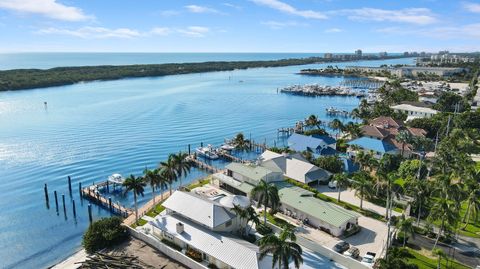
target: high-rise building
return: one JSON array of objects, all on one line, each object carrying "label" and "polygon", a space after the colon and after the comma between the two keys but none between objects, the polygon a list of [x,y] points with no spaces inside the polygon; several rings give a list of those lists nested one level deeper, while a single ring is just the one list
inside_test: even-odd
[{"label": "high-rise building", "polygon": [[381,57],[385,57],[389,54],[386,52],[380,52],[379,55]]},{"label": "high-rise building", "polygon": [[332,59],[333,58],[333,54],[331,53],[325,53],[324,56],[325,59]]},{"label": "high-rise building", "polygon": [[357,58],[361,58],[362,56],[362,51],[363,50],[359,49],[355,51],[355,54]]}]

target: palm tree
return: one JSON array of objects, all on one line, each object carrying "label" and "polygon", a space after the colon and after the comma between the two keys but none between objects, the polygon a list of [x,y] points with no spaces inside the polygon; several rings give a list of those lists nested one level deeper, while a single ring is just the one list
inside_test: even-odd
[{"label": "palm tree", "polygon": [[[470,180],[465,183],[466,187],[467,197],[465,201],[466,205],[467,203],[467,208],[462,220],[465,224],[461,229],[465,230],[469,223],[472,212],[474,216],[474,219],[477,219],[478,215],[480,211],[480,183],[475,180]],[[475,172],[480,174],[480,169],[479,169]]]},{"label": "palm tree", "polygon": [[319,120],[317,116],[312,114],[305,120],[305,125],[311,127],[317,127],[318,129],[322,128],[319,126],[322,124],[321,120]]},{"label": "palm tree", "polygon": [[277,263],[279,269],[289,269],[289,261],[293,260],[296,269],[298,269],[303,262],[302,253],[302,249],[296,242],[296,237],[293,230],[288,227],[283,227],[283,229],[279,235],[272,233],[265,236],[259,240],[260,250],[260,254],[259,259],[263,259],[269,253],[273,255],[272,264],[273,269]]},{"label": "palm tree", "polygon": [[[247,208],[247,213],[248,215],[247,222],[248,229],[246,233],[249,234],[252,228],[252,227],[254,223],[257,227],[260,223],[260,221],[257,213],[254,208],[250,206],[250,207]],[[251,223],[249,226],[248,223],[252,222]]]},{"label": "palm tree", "polygon": [[440,236],[445,228],[446,224],[451,226],[455,226],[455,224],[458,219],[458,211],[456,210],[454,202],[449,200],[444,197],[442,197],[432,206],[429,217],[433,220],[441,221],[441,225],[440,225],[433,249],[435,249],[438,243]]},{"label": "palm tree", "polygon": [[441,261],[442,257],[446,257],[446,255],[444,251],[442,249],[438,248],[434,248],[432,251],[432,253],[434,256],[438,256],[437,263],[437,269],[440,269],[441,267]]},{"label": "palm tree", "polygon": [[351,138],[354,139],[360,137],[362,134],[362,129],[361,129],[359,124],[356,124],[350,121],[350,122],[347,123],[344,128],[349,133]]},{"label": "palm tree", "polygon": [[258,203],[263,205],[264,207],[264,222],[266,225],[267,219],[267,206],[269,206],[273,209],[277,208],[280,202],[280,200],[277,187],[273,184],[272,183],[268,183],[264,180],[263,179],[252,189],[251,194],[251,196],[256,198],[258,201]]},{"label": "palm tree", "polygon": [[250,144],[251,141],[250,141],[244,137],[243,133],[238,133],[233,140],[234,146],[235,144],[235,149],[243,151],[244,150],[249,150],[251,145]]},{"label": "palm tree", "polygon": [[150,185],[152,189],[152,192],[153,202],[155,206],[155,188],[158,186],[159,182],[159,178],[157,173],[156,172],[156,171],[145,168],[143,172],[144,173],[144,177],[143,177],[145,181],[146,182]]},{"label": "palm tree", "polygon": [[353,177],[353,188],[355,189],[357,197],[358,196],[360,196],[360,209],[363,209],[363,201],[366,195],[371,192],[372,184],[370,175],[363,171],[359,172],[355,173]]},{"label": "palm tree", "polygon": [[160,169],[159,171],[162,176],[167,179],[169,187],[169,192],[171,196],[172,193],[172,186],[173,182],[177,181],[178,178],[176,170],[176,166],[175,162],[173,158],[170,157],[166,160],[168,161],[160,162]]},{"label": "palm tree", "polygon": [[130,175],[123,183],[123,185],[125,188],[124,195],[125,195],[130,191],[132,191],[134,196],[135,215],[136,223],[138,223],[138,214],[137,199],[137,195],[144,195],[144,188],[146,185],[145,181],[140,177],[135,177],[134,175]]},{"label": "palm tree", "polygon": [[157,176],[158,183],[157,188],[161,189],[160,190],[161,197],[161,201],[163,201],[163,190],[166,189],[169,182],[169,179],[162,173],[161,169],[155,169],[154,171]]},{"label": "palm tree", "polygon": [[407,182],[405,186],[410,196],[412,196],[415,207],[416,205],[417,211],[417,226],[420,222],[420,220],[422,213],[422,207],[427,206],[428,198],[430,195],[431,190],[430,187],[430,182],[426,180],[418,179],[414,179]]},{"label": "palm tree", "polygon": [[344,126],[342,122],[336,118],[332,120],[329,124],[330,128],[331,128],[336,131],[337,131],[337,134],[336,136],[337,138],[340,133],[340,131],[344,129]]},{"label": "palm tree", "polygon": [[400,220],[398,223],[397,227],[399,231],[403,233],[403,247],[405,247],[407,235],[411,235],[413,239],[415,237],[415,233],[413,223],[413,219],[411,218],[406,218],[405,215],[402,215]]},{"label": "palm tree", "polygon": [[349,180],[346,174],[344,173],[338,173],[333,176],[333,180],[336,181],[336,185],[338,193],[338,197],[337,199],[339,203],[340,201],[341,189],[343,188],[347,188],[349,184]]},{"label": "palm tree", "polygon": [[248,220],[249,214],[246,209],[236,205],[235,204],[232,210],[239,219],[241,224],[240,227],[245,227],[245,229],[239,229],[241,230],[240,232],[241,236],[246,235],[246,228]]},{"label": "palm tree", "polygon": [[412,138],[411,134],[407,131],[400,131],[396,136],[395,138],[398,142],[402,144],[401,156],[403,156],[405,148],[405,147],[412,139]]},{"label": "palm tree", "polygon": [[175,166],[175,171],[180,182],[179,188],[183,187],[182,186],[182,177],[187,175],[190,171],[192,166],[192,164],[188,158],[188,154],[186,153],[180,152],[177,154],[173,154],[168,158],[173,158],[174,168]]}]

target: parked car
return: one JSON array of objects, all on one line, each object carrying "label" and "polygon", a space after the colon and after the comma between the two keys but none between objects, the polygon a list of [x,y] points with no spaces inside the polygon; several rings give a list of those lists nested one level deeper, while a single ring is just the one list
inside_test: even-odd
[{"label": "parked car", "polygon": [[351,247],[343,254],[346,256],[350,257],[354,259],[357,259],[359,256],[360,252],[358,248],[356,247]]},{"label": "parked car", "polygon": [[339,253],[343,253],[344,251],[348,250],[350,246],[349,243],[348,243],[344,241],[339,241],[333,248],[333,250]]},{"label": "parked car", "polygon": [[336,181],[331,180],[330,182],[329,180],[328,187],[332,189],[336,189],[337,187],[337,181],[335,180]]},{"label": "parked car", "polygon": [[376,253],[371,252],[367,252],[363,257],[362,259],[362,263],[369,265],[372,265],[373,264],[375,259]]}]

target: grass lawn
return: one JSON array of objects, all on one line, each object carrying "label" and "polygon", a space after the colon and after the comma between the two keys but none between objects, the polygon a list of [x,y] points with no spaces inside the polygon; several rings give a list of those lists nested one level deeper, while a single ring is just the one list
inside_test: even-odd
[{"label": "grass lawn", "polygon": [[[283,219],[273,216],[269,213],[267,211],[267,218],[268,222],[269,222],[279,227],[288,226],[291,228],[295,228],[295,226],[288,222]],[[261,213],[259,217],[261,220],[262,222],[263,218],[263,212]]]},{"label": "grass lawn", "polygon": [[[418,252],[410,248],[406,248],[409,252],[414,258],[409,258],[407,259],[409,263],[412,263],[417,265],[419,269],[435,269],[437,268],[437,264],[438,262],[436,257],[429,257],[425,256]],[[467,266],[462,264],[455,261],[451,262],[450,260],[448,263],[448,268],[446,264],[447,260],[443,258],[442,257],[441,264],[441,268],[445,268],[466,269],[471,268]]]},{"label": "grass lawn", "polygon": [[[470,237],[479,238],[480,238],[480,213],[476,221],[472,215],[469,222],[469,223],[465,229],[465,230],[462,229],[464,225],[464,223],[459,223],[459,225],[460,229],[458,231],[461,235]],[[462,203],[460,211],[460,220],[463,220],[463,218],[467,209],[467,205],[466,203]],[[434,225],[438,227],[440,226],[441,222],[442,221],[438,220],[433,222]],[[436,199],[435,197],[434,200]]]},{"label": "grass lawn", "polygon": [[139,226],[142,226],[148,223],[147,221],[143,219],[139,219],[138,222],[138,224],[134,223],[130,226],[134,229]]},{"label": "grass lawn", "polygon": [[192,190],[198,187],[204,186],[205,185],[211,182],[211,176],[209,176],[207,177],[194,182],[191,184],[185,187],[185,190],[190,192]]}]

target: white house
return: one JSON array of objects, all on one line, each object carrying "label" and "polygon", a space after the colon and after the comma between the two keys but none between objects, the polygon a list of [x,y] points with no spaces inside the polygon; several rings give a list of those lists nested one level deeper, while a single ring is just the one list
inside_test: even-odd
[{"label": "white house", "polygon": [[[170,245],[176,245],[186,255],[193,258],[207,267],[215,266],[222,269],[256,269],[271,268],[271,256],[259,261],[259,250],[257,246],[235,236],[235,232],[245,227],[245,222],[236,216],[228,205],[236,201],[245,201],[241,199],[235,199],[231,197],[223,197],[228,199],[225,204],[220,201],[215,201],[189,192],[175,191],[163,204],[167,209],[145,226],[151,229],[152,236],[161,241],[168,241]],[[242,202],[239,206],[246,206]]]},{"label": "white house", "polygon": [[430,108],[426,107],[415,106],[410,104],[398,104],[400,105],[395,105],[390,107],[396,112],[402,112],[407,114],[407,121],[416,118],[429,118],[438,113],[438,111]]}]

